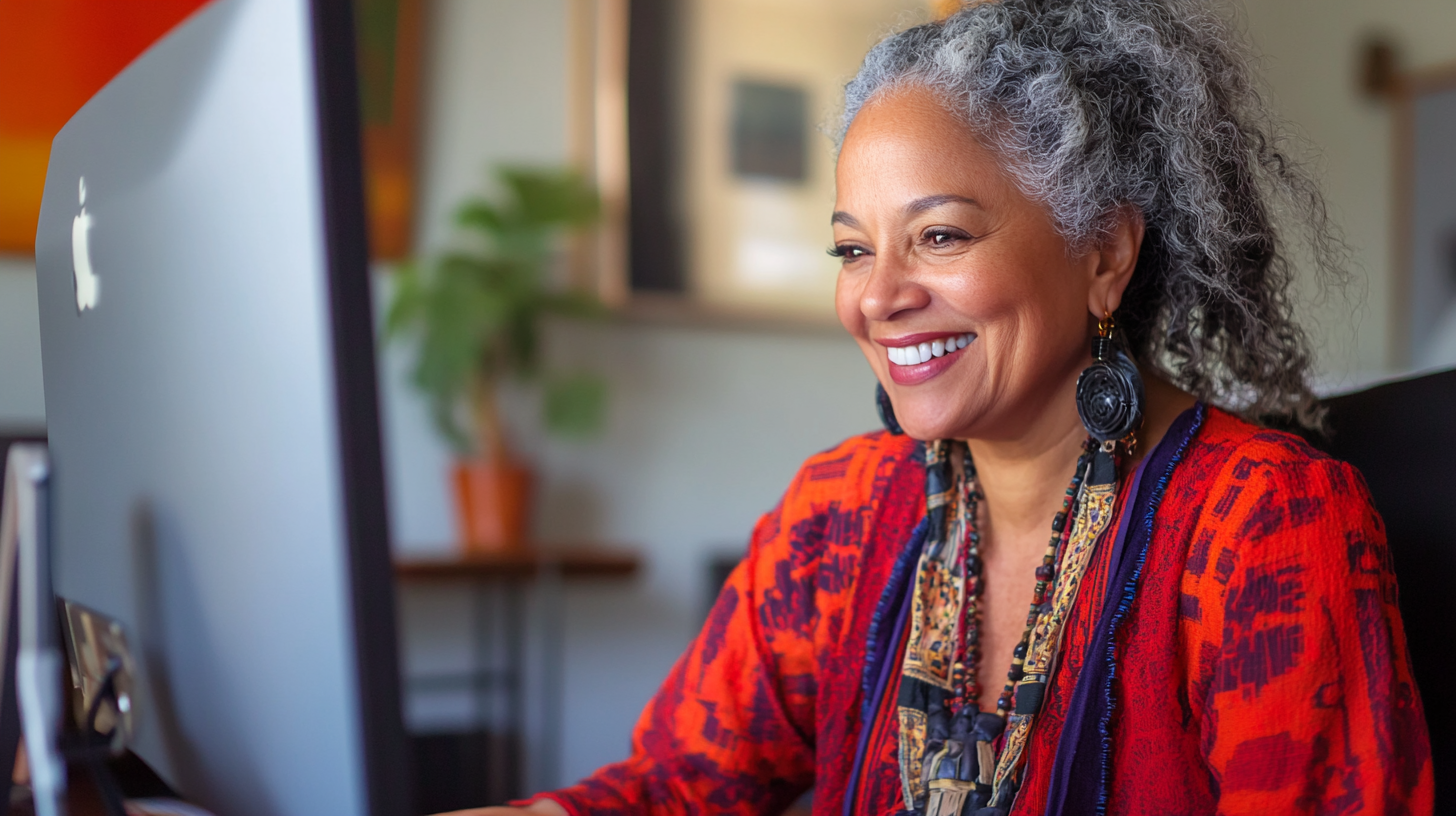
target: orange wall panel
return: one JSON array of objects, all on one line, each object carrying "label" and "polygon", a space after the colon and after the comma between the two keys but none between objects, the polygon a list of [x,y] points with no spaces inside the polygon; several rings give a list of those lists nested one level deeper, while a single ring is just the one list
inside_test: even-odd
[{"label": "orange wall panel", "polygon": [[0,0],[0,252],[32,253],[51,140],[74,113],[119,72],[175,26],[205,4],[208,0]]}]

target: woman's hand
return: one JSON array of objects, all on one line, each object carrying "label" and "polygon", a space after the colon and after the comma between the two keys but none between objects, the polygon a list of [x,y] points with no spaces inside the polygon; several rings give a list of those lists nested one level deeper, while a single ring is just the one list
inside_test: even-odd
[{"label": "woman's hand", "polygon": [[558,803],[549,799],[541,799],[524,808],[502,807],[492,807],[457,811],[435,816],[569,816],[566,810]]}]

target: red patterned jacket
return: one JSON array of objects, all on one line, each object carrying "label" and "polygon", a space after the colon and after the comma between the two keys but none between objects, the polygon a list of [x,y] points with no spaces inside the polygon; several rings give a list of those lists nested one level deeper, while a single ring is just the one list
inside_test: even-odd
[{"label": "red patterned jacket", "polygon": [[[1358,473],[1286,434],[1261,429],[1211,408],[1167,477],[1132,604],[1116,634],[1116,663],[1104,751],[1107,814],[1431,814],[1433,793],[1428,737],[1410,668],[1383,526]],[[812,785],[814,816],[903,812],[892,714],[872,723],[857,790],[845,806],[861,734],[866,654],[875,615],[897,559],[924,513],[923,462],[914,440],[875,433],[853,438],[807,461],[776,508],[757,523],[746,558],[728,581],[704,629],[641,715],[630,759],[604,768],[573,787],[547,794],[576,816],[607,814],[776,814]],[[1079,594],[1058,668],[1032,738],[1015,816],[1042,814],[1070,696],[1086,661],[1102,658],[1087,648],[1102,610],[1109,569],[1104,545]]]}]

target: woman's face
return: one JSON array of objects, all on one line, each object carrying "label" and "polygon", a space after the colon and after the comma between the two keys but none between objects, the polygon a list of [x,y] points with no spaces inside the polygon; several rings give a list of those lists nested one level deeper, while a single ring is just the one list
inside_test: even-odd
[{"label": "woman's face", "polygon": [[835,296],[839,319],[859,344],[892,400],[899,422],[913,438],[1022,439],[1042,421],[1075,422],[1075,378],[1089,362],[1092,314],[1115,309],[1137,253],[1135,240],[1125,270],[1111,270],[1106,248],[1072,256],[1045,209],[1022,193],[1004,173],[1000,159],[980,143],[970,129],[922,89],[911,88],[876,97],[858,113],[844,140],[837,166],[837,199],[833,222],[835,252],[843,258]]}]

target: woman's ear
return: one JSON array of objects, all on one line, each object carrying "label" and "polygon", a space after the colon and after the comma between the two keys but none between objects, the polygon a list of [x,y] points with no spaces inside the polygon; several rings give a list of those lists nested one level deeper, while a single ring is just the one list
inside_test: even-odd
[{"label": "woman's ear", "polygon": [[1145,231],[1145,224],[1141,211],[1129,204],[1119,208],[1114,227],[1093,253],[1092,277],[1088,304],[1089,312],[1098,318],[1116,311],[1134,272]]}]

